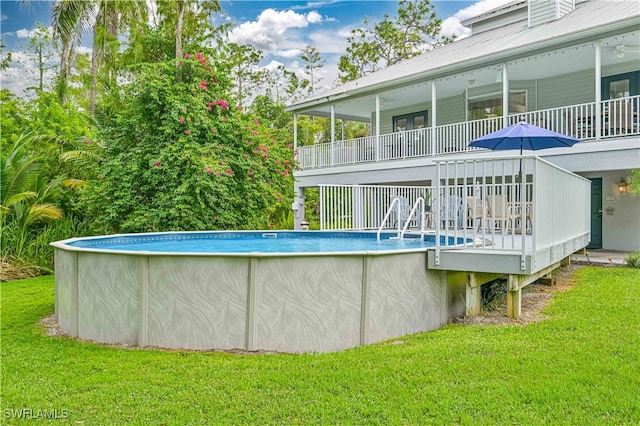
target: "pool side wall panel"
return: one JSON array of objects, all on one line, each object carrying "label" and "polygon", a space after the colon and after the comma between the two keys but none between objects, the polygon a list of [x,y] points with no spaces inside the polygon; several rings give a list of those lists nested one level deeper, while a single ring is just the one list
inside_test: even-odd
[{"label": "pool side wall panel", "polygon": [[257,349],[288,352],[307,352],[314,351],[323,352],[336,351],[358,346],[360,341],[360,329],[362,286],[362,256],[348,256],[284,257],[263,257],[259,259],[256,275],[256,306],[255,341]]},{"label": "pool side wall panel", "polygon": [[138,344],[138,336],[140,316],[140,302],[139,298],[142,270],[139,256],[98,253],[78,252],[78,337],[106,343],[118,343],[130,345]]},{"label": "pool side wall panel", "polygon": [[149,267],[147,341],[148,345],[170,348],[207,349],[229,349],[244,348],[247,312],[247,288],[249,259],[245,257],[189,257],[149,256]]},{"label": "pool side wall panel", "polygon": [[369,320],[367,331],[366,343],[372,343],[406,335],[436,329],[442,325],[442,311],[446,309],[445,297],[446,289],[442,282],[440,273],[436,271],[428,271],[426,264],[427,258],[425,252],[377,256],[373,256],[368,259],[370,269],[369,278]]},{"label": "pool side wall panel", "polygon": [[63,250],[56,248],[54,252],[55,260],[56,313],[57,321],[61,328],[65,330],[71,336],[77,337],[77,322],[77,301],[74,292],[77,296],[77,252]]}]

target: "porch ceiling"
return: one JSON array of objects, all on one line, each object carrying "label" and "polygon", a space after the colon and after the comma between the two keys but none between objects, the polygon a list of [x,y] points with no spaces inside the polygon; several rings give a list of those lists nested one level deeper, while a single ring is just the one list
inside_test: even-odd
[{"label": "porch ceiling", "polygon": [[[509,81],[528,80],[540,80],[559,75],[591,69],[595,67],[595,52],[593,43],[537,54],[512,60],[507,62],[508,77]],[[479,69],[464,71],[458,74],[435,79],[438,99],[459,95],[469,89],[497,83],[497,75],[502,63],[497,63],[492,66]],[[335,105],[335,118],[350,120],[369,122],[375,107],[376,92],[361,96],[319,105],[304,112],[309,115],[330,117],[331,104]],[[637,64],[640,60],[640,32],[621,35],[601,41],[601,62],[603,68],[625,62],[633,62]],[[378,93],[382,100],[381,110],[398,108],[407,105],[431,102],[431,80],[417,79],[414,84],[395,87]],[[621,52],[617,46],[624,46],[623,52]]]}]

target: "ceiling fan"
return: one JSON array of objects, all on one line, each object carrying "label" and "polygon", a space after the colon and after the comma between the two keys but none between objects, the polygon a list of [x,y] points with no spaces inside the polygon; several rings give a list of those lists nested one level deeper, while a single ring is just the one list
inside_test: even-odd
[{"label": "ceiling fan", "polygon": [[616,55],[618,59],[620,59],[624,58],[626,52],[627,53],[640,53],[640,49],[638,47],[634,46],[627,45],[623,43],[619,43],[621,44],[618,44],[613,48]]}]

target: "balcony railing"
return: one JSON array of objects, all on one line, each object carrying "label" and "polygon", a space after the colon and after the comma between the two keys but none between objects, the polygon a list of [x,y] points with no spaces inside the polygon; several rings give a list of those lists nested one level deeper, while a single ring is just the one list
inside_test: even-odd
[{"label": "balcony railing", "polygon": [[[298,160],[300,169],[306,169],[431,156],[465,152],[476,149],[468,147],[469,141],[503,128],[503,117],[495,117],[486,119],[457,123],[393,133],[301,147],[298,148]],[[640,121],[638,117],[640,110],[640,96],[630,97],[589,103],[509,115],[508,120],[509,125],[522,120],[557,132],[579,138],[584,141],[636,135],[640,134]]]},{"label": "balcony railing", "polygon": [[[465,248],[497,253],[514,253],[521,256],[521,269],[531,273],[561,260],[588,243],[590,228],[590,181],[534,156],[509,157],[486,159],[438,160],[438,185],[430,187],[422,186],[320,185],[321,230],[377,230],[381,225],[394,232],[407,228],[415,233],[435,233],[437,263],[440,250]],[[426,212],[400,218],[402,210],[408,212],[420,197],[425,200]],[[466,245],[451,247],[444,244],[462,240],[470,242]],[[398,203],[404,204],[404,208],[390,209]],[[390,210],[392,215],[386,222],[382,221]]]}]

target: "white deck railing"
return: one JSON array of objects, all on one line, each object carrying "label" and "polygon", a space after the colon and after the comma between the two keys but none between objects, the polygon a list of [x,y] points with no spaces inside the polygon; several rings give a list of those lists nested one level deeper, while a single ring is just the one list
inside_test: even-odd
[{"label": "white deck railing", "polygon": [[[471,151],[467,144],[472,140],[497,130],[503,127],[503,117],[493,118],[436,126],[434,139],[431,127],[335,142],[298,147],[298,159],[300,169],[305,169],[371,162],[451,154]],[[638,116],[640,109],[640,96],[602,101],[599,105],[595,102],[510,115],[507,124],[513,124],[521,120],[564,134],[577,137],[584,141],[634,135],[640,134],[640,122]]]},{"label": "white deck railing", "polygon": [[[525,269],[527,256],[531,257],[530,270],[537,271],[537,264],[546,265],[561,260],[581,247],[589,239],[590,225],[590,181],[534,156],[506,156],[489,159],[457,160],[438,159],[437,185],[430,187],[355,185],[320,185],[321,230],[375,230],[382,225],[391,230],[407,229],[421,232],[424,223],[436,239],[436,263],[441,249],[474,249],[517,253],[521,255],[521,268]],[[426,218],[411,215],[408,223],[400,223],[402,218],[395,217],[382,223],[394,200],[399,199],[408,206],[413,206],[420,197],[424,198],[427,206]],[[400,209],[392,209],[391,214],[397,216]],[[466,241],[464,245],[456,244],[460,241]]]}]

